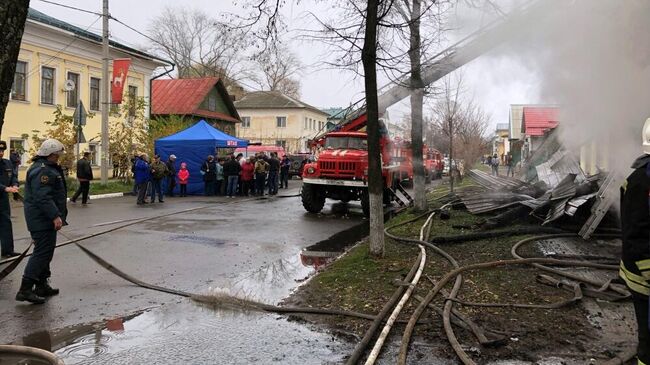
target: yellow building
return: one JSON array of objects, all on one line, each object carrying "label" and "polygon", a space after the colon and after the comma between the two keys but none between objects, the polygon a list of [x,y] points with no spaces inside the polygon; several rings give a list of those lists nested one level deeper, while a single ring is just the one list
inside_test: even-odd
[{"label": "yellow building", "polygon": [[237,125],[237,137],[248,140],[252,143],[260,142],[264,145],[282,146],[288,153],[304,152],[309,150],[307,144],[308,140],[326,131],[329,114],[303,102],[292,98],[276,91],[260,91],[246,94],[241,100],[234,102],[242,122]]},{"label": "yellow building", "polygon": [[509,123],[499,123],[496,127],[495,135],[493,139],[493,154],[497,154],[497,155],[501,160],[501,164],[505,163],[505,155],[510,152],[509,133]]},{"label": "yellow building", "polygon": [[[62,105],[64,113],[72,115],[78,102],[82,101],[84,106],[89,113],[95,113],[94,117],[88,119],[83,131],[88,143],[80,145],[80,150],[87,150],[93,152],[93,164],[97,166],[100,162],[101,103],[102,85],[102,54],[101,37],[88,31],[56,19],[30,8],[23,36],[13,85],[2,131],[1,139],[7,141],[10,147],[22,152],[23,166],[28,162],[30,147],[30,138],[34,131],[45,132],[49,127],[43,122],[53,120],[53,113],[58,105]],[[156,68],[170,64],[169,62],[121,44],[110,41],[110,58],[131,58],[131,66],[128,73],[128,83],[124,89],[126,93],[147,99],[148,104],[151,75]],[[73,86],[66,91],[66,83]]]}]

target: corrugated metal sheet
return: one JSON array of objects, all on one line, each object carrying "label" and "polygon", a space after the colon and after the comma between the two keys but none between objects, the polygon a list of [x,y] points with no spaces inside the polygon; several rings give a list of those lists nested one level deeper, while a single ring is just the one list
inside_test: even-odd
[{"label": "corrugated metal sheet", "polygon": [[554,203],[548,213],[545,220],[542,225],[546,225],[560,218],[564,215],[566,206],[570,198],[565,199],[561,200]]},{"label": "corrugated metal sheet", "polygon": [[537,179],[546,183],[551,188],[555,188],[567,175],[572,174],[576,175],[576,182],[579,183],[586,181],[586,177],[584,173],[577,162],[568,151],[561,149],[556,152],[545,162],[536,166]]},{"label": "corrugated metal sheet", "polygon": [[527,184],[517,179],[499,176],[494,176],[479,170],[474,169],[469,171],[468,175],[472,177],[477,183],[486,188],[492,190],[498,190],[509,189],[513,190],[525,186]]},{"label": "corrugated metal sheet", "polygon": [[580,206],[584,205],[586,203],[591,199],[597,196],[597,192],[594,193],[574,198],[568,201],[568,202],[565,209],[565,213],[569,216],[574,216]]},{"label": "corrugated metal sheet", "polygon": [[487,190],[482,192],[460,192],[457,194],[470,213],[475,214],[479,214],[502,209],[519,204],[520,202],[525,201],[534,200],[534,198],[527,195],[514,193],[507,191],[501,191],[497,192]]},{"label": "corrugated metal sheet", "polygon": [[551,192],[550,200],[560,200],[574,197],[576,194],[576,186],[575,182],[576,174],[568,174]]}]

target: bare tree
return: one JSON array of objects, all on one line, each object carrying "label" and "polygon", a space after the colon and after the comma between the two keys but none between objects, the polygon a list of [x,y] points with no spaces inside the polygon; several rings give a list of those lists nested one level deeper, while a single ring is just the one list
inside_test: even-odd
[{"label": "bare tree", "polygon": [[477,105],[473,99],[463,100],[462,96],[463,82],[462,75],[458,74],[455,78],[451,76],[444,78],[442,89],[439,96],[434,102],[432,109],[432,119],[429,125],[428,140],[433,141],[440,148],[448,152],[450,167],[450,190],[454,191],[454,172],[451,165],[454,159],[463,160],[467,163],[473,164],[486,151],[488,144],[485,136],[490,117]]},{"label": "bare tree", "polygon": [[7,106],[9,101],[9,97],[14,80],[14,75],[29,6],[29,0],[4,0],[0,2],[0,28],[2,31],[0,37],[0,135],[1,133]]},{"label": "bare tree", "polygon": [[295,54],[285,46],[279,45],[277,46],[268,48],[254,59],[260,74],[256,78],[257,83],[264,89],[275,91],[279,91],[289,96],[300,99],[300,82],[297,77],[300,73],[302,65]]},{"label": "bare tree", "polygon": [[151,43],[153,50],[163,54],[176,64],[179,78],[218,76],[224,79],[226,86],[249,77],[249,71],[246,60],[245,52],[251,43],[247,41],[244,31],[230,28],[214,19],[204,12],[199,10],[190,10],[183,8],[165,8],[162,13],[153,19],[149,26],[149,36],[157,41]]}]

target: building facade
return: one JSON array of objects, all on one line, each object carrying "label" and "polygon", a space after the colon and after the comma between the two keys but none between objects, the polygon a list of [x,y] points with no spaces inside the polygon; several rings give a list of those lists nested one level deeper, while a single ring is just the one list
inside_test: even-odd
[{"label": "building facade", "polygon": [[237,126],[237,138],[245,139],[252,143],[281,146],[289,153],[308,152],[308,140],[326,131],[329,114],[303,102],[292,98],[276,91],[260,91],[246,94],[242,99],[234,102],[242,121]]},{"label": "building facade", "polygon": [[[53,113],[59,104],[65,114],[72,115],[80,100],[87,111],[96,115],[88,120],[83,132],[87,142],[80,146],[80,150],[93,152],[93,164],[98,166],[101,160],[100,136],[101,130],[101,98],[103,93],[101,37],[88,31],[56,19],[30,8],[24,31],[11,93],[1,137],[22,154],[23,166],[28,162],[30,149],[36,146],[31,146],[31,135],[44,132],[49,128],[45,122],[54,120]],[[169,62],[121,44],[110,41],[110,58],[131,58],[131,64],[124,90],[128,95],[146,98],[148,105],[149,85],[153,71],[158,67],[169,65]]]},{"label": "building facade", "polygon": [[493,154],[496,154],[500,158],[502,163],[505,163],[505,155],[510,152],[509,133],[509,123],[500,123],[496,125],[495,135],[493,141]]}]

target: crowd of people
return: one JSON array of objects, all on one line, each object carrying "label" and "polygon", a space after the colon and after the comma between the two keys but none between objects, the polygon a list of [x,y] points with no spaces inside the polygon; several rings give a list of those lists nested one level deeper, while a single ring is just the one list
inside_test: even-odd
[{"label": "crowd of people", "polygon": [[242,153],[236,155],[232,154],[222,157],[208,156],[198,171],[189,171],[187,163],[181,161],[177,168],[177,157],[171,154],[166,162],[162,162],[159,155],[155,155],[152,161],[147,154],[142,154],[134,158],[132,165],[135,183],[134,190],[139,205],[158,202],[163,203],[165,196],[174,196],[175,188],[178,184],[181,198],[187,196],[187,186],[191,175],[198,173],[202,176],[205,196],[226,196],[231,199],[240,196],[253,196],[276,195],[281,188],[287,189],[288,185],[291,160],[285,155],[280,158],[277,153],[273,152],[268,156],[264,151],[245,159]]}]

